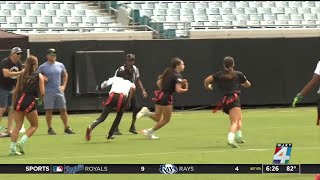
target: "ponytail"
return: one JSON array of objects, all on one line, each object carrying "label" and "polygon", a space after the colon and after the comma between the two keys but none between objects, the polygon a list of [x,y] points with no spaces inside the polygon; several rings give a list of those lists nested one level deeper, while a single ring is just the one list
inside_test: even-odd
[{"label": "ponytail", "polygon": [[25,65],[24,72],[20,75],[18,79],[19,79],[19,83],[17,85],[20,93],[23,89],[24,89],[27,83],[31,81],[29,80],[33,80],[32,76],[31,76],[33,72],[35,72],[38,60],[36,56],[30,55],[26,60]]},{"label": "ponytail", "polygon": [[164,81],[169,75],[173,73],[173,69],[171,68],[166,68],[162,74],[158,76],[159,81],[161,79],[162,80],[161,85],[162,89],[164,86]]}]

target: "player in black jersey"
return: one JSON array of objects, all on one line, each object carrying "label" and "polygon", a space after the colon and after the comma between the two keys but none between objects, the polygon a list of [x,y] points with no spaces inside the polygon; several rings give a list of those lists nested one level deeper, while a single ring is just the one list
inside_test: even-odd
[{"label": "player in black jersey", "polygon": [[184,84],[187,86],[184,88],[182,88],[182,82],[185,81],[180,73],[184,71],[185,66],[183,61],[177,57],[173,57],[171,63],[171,67],[166,69],[163,74],[159,76],[157,83],[159,90],[155,90],[155,98],[152,99],[155,103],[155,113],[150,112],[147,107],[143,107],[137,115],[137,119],[143,116],[148,116],[156,122],[157,122],[154,127],[147,130],[142,130],[147,137],[151,139],[156,139],[160,138],[156,136],[155,137],[154,132],[158,130],[164,126],[170,121],[173,108],[173,95],[175,92],[180,93],[184,93],[188,91],[188,83]]},{"label": "player in black jersey", "polygon": [[204,82],[204,85],[207,90],[213,90],[213,85],[217,84],[217,87],[221,90],[223,94],[223,98],[218,105],[213,111],[214,113],[221,108],[227,114],[229,114],[231,124],[229,129],[228,140],[228,144],[234,148],[238,148],[239,147],[234,140],[234,139],[239,143],[243,143],[245,142],[242,137],[241,126],[242,128],[242,121],[241,106],[240,101],[241,87],[250,88],[251,84],[247,79],[243,73],[239,71],[235,71],[234,68],[235,63],[233,58],[229,56],[224,58],[224,70],[213,74],[207,77]]},{"label": "player in black jersey", "polygon": [[[16,124],[11,136],[10,155],[19,155],[24,154],[23,146],[26,142],[34,133],[38,127],[38,119],[37,104],[41,103],[41,99],[45,93],[44,78],[42,74],[36,72],[38,65],[38,58],[32,55],[26,59],[24,72],[18,78],[16,86],[14,90],[13,95],[14,108],[15,112],[14,116]],[[25,116],[30,123],[31,127],[27,129],[25,134],[22,137],[18,143],[17,142],[19,132],[23,124],[24,118]],[[19,151],[16,150],[16,147],[18,147]]]}]

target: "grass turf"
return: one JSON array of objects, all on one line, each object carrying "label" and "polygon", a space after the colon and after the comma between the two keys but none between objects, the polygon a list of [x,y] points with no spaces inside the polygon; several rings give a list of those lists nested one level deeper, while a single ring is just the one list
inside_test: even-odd
[{"label": "grass turf", "polygon": [[[44,116],[40,116],[40,126],[34,136],[30,138],[25,146],[26,155],[12,158],[8,156],[10,140],[6,138],[0,138],[0,164],[7,164],[83,164],[201,164],[271,164],[276,143],[293,143],[290,164],[320,164],[320,129],[315,124],[316,113],[315,108],[306,108],[286,109],[269,108],[271,109],[253,109],[243,110],[243,135],[247,142],[238,149],[233,149],[226,144],[229,121],[228,116],[219,112],[214,114],[209,110],[202,111],[180,112],[175,112],[170,123],[155,134],[161,138],[157,140],[148,140],[142,134],[134,135],[128,132],[131,121],[131,112],[125,113],[119,129],[125,134],[108,141],[105,137],[115,117],[114,113],[110,114],[106,121],[98,126],[93,132],[91,141],[86,143],[84,136],[86,127],[97,118],[99,114],[69,115],[70,126],[78,133],[74,135],[64,135],[62,123],[58,115],[54,116],[53,126],[58,135],[48,136]],[[88,175],[0,175],[0,179],[15,179],[20,177],[26,179],[75,179],[79,180],[91,178],[96,179],[108,178],[115,179],[165,179],[232,179],[236,178],[245,180],[262,179],[301,180],[314,179],[314,175],[277,175],[273,174],[253,175],[219,175],[213,174],[181,175],[177,174],[164,177],[164,175],[101,175],[92,174]],[[150,128],[155,123],[144,116],[136,124],[138,129]],[[7,121],[2,121],[0,125],[5,125]]]}]

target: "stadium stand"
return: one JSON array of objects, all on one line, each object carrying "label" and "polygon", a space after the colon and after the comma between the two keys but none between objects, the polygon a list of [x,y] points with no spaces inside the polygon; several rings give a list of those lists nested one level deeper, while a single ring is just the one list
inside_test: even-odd
[{"label": "stadium stand", "polygon": [[0,29],[2,28],[8,31],[21,33],[22,32],[26,33],[31,32],[46,32],[51,31],[58,32],[87,30],[100,32],[104,30],[105,31],[113,30],[120,31],[125,30],[122,28],[114,28],[122,25],[117,23],[108,13],[97,8],[97,6],[91,6],[84,1],[1,1],[0,6]]},{"label": "stadium stand", "polygon": [[[207,31],[223,29],[244,29],[289,28],[318,28],[320,25],[320,1],[95,1],[91,2],[87,1],[0,1],[0,29],[12,32],[21,33],[45,33],[87,32],[125,31],[128,29],[147,31],[151,30],[156,34],[155,38],[186,38],[190,36],[190,32],[194,30],[203,30]],[[141,24],[142,28],[138,28]]]},{"label": "stadium stand", "polygon": [[320,11],[320,1],[232,1],[118,1],[116,6],[125,6],[132,10],[132,16],[134,20],[150,26],[158,31],[162,31],[166,34],[166,30],[177,34],[173,36],[180,37],[188,36],[185,32],[181,34],[186,28],[193,29],[223,29],[246,28],[282,28],[286,27],[290,28],[294,27],[299,28],[319,27]]}]

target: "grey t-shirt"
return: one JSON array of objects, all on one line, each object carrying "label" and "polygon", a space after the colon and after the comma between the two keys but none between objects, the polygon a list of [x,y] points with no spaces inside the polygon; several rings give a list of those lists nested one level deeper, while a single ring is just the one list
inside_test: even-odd
[{"label": "grey t-shirt", "polygon": [[39,66],[38,71],[40,73],[41,73],[48,78],[48,82],[46,84],[46,93],[60,93],[59,87],[61,86],[61,76],[66,69],[64,65],[60,62],[55,61],[53,64],[46,62]]}]

